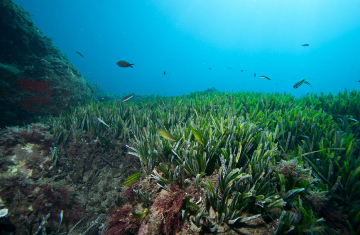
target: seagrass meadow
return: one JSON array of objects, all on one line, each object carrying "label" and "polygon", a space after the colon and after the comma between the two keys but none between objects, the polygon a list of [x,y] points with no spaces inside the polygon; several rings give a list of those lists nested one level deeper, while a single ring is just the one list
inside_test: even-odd
[{"label": "seagrass meadow", "polygon": [[[49,116],[26,128],[3,128],[1,138],[2,158],[0,196],[11,214],[15,211],[33,222],[22,230],[35,234],[38,227],[54,234],[76,232],[83,234],[264,234],[360,234],[360,153],[359,148],[360,92],[346,90],[335,95],[312,94],[296,99],[289,94],[271,93],[237,92],[191,93],[183,97],[159,97],[138,102],[128,102],[86,103],[73,108],[57,117]],[[11,158],[18,149],[30,144],[46,145],[38,157],[23,157],[34,164],[26,167],[33,173],[26,175],[20,171],[9,170]],[[45,188],[53,194],[66,188],[71,192],[71,201],[61,202],[61,196],[45,207],[34,203],[35,183],[38,188]],[[15,199],[11,196],[11,177],[16,177],[24,183],[18,185]],[[32,140],[40,127],[45,134],[36,141]],[[76,202],[77,213],[75,217],[67,205]],[[65,223],[61,224],[59,213],[66,210]],[[12,220],[21,220],[14,213]]]}]

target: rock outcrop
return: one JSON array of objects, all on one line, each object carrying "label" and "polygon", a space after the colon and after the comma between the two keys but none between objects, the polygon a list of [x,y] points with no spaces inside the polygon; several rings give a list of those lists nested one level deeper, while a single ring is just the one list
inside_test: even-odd
[{"label": "rock outcrop", "polygon": [[52,40],[44,35],[34,24],[29,13],[11,0],[1,0],[0,3],[0,111],[0,127],[12,125],[18,125],[31,122],[35,116],[50,114],[56,115],[81,101],[88,99],[97,99],[94,95],[95,91],[95,87],[87,81],[75,67],[71,64],[66,56],[56,47],[52,44]]}]

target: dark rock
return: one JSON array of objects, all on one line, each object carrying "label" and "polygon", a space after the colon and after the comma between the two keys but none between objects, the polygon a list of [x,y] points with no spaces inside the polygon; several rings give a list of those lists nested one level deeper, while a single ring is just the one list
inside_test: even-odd
[{"label": "dark rock", "polygon": [[214,93],[218,93],[219,92],[215,87],[211,87],[213,88],[210,88],[204,91],[204,93],[211,93],[209,94]]},{"label": "dark rock", "polygon": [[34,116],[49,114],[56,115],[81,101],[87,99],[91,99],[95,91],[95,87],[87,81],[60,50],[52,44],[52,40],[44,35],[34,24],[30,16],[30,14],[11,0],[0,0],[0,7],[0,108],[0,127],[12,125],[18,125],[31,122]]}]

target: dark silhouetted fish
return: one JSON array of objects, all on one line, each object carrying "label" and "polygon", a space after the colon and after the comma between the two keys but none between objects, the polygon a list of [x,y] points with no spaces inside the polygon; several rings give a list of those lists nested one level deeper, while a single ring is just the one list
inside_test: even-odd
[{"label": "dark silhouetted fish", "polygon": [[293,87],[295,89],[296,89],[304,83],[305,79],[301,80],[295,83]]},{"label": "dark silhouetted fish", "polygon": [[243,70],[240,71],[243,72]]},{"label": "dark silhouetted fish", "polygon": [[135,64],[131,64],[125,61],[121,60],[122,61],[118,61],[116,64],[120,67],[129,67],[134,68],[131,66]]},{"label": "dark silhouetted fish", "polygon": [[84,58],[84,57],[80,52],[76,51],[77,54]]},{"label": "dark silhouetted fish", "polygon": [[256,77],[256,70],[254,73],[254,77]]},{"label": "dark silhouetted fish", "polygon": [[259,78],[260,78],[268,80],[272,80],[268,77],[264,76],[259,76]]},{"label": "dark silhouetted fish", "polygon": [[302,44],[303,47],[308,47],[310,45],[308,44]]},{"label": "dark silhouetted fish", "polygon": [[213,69],[209,68],[207,69],[211,70]]},{"label": "dark silhouetted fish", "polygon": [[164,76],[166,73],[166,71],[164,71]]},{"label": "dark silhouetted fish", "polygon": [[122,102],[125,102],[129,100],[135,96],[135,94],[130,94],[126,96],[122,99]]}]

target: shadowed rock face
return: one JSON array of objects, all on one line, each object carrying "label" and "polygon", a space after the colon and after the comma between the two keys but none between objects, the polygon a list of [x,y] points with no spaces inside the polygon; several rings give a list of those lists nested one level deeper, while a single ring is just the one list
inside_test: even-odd
[{"label": "shadowed rock face", "polygon": [[94,94],[95,87],[89,83],[69,61],[67,57],[56,47],[52,43],[51,39],[47,37],[34,25],[28,12],[10,0],[1,0],[0,3],[0,107],[0,127],[12,125],[18,125],[31,122],[34,116],[49,114],[55,115],[67,109],[70,105],[74,106],[80,101],[87,99],[91,99]]}]

